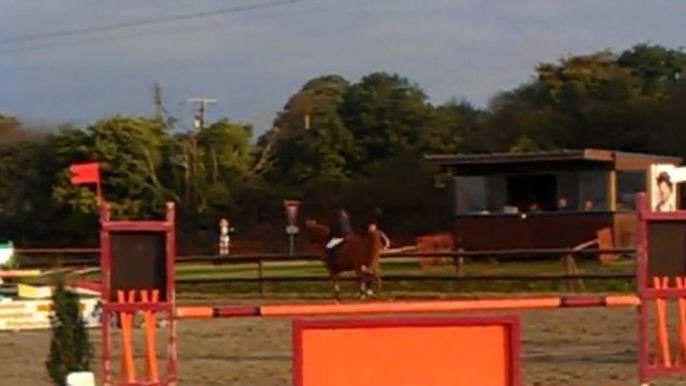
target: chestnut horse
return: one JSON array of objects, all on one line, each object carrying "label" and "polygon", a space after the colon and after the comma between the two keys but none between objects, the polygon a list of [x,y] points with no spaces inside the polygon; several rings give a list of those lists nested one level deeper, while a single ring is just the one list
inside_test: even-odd
[{"label": "chestnut horse", "polygon": [[380,259],[381,253],[388,241],[384,234],[374,226],[370,226],[368,233],[364,235],[351,234],[347,236],[341,245],[334,247],[333,257],[329,255],[326,245],[330,238],[330,228],[319,223],[315,220],[306,220],[305,226],[310,244],[321,256],[334,287],[334,294],[336,301],[340,301],[340,289],[339,282],[345,273],[353,272],[358,278],[360,285],[360,298],[374,295],[371,285],[372,280],[376,281],[377,291],[380,295],[381,289],[381,276]]}]

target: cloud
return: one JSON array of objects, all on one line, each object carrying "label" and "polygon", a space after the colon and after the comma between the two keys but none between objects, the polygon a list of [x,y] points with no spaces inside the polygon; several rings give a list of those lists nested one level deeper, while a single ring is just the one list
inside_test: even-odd
[{"label": "cloud", "polygon": [[[313,0],[281,6],[208,18],[105,33],[41,43],[53,47],[6,54],[0,45],[0,77],[11,80],[0,89],[0,106],[21,115],[58,120],[87,121],[116,112],[146,114],[152,111],[148,88],[154,80],[162,82],[171,111],[189,121],[191,108],[178,103],[189,96],[211,96],[221,101],[210,110],[210,116],[227,115],[237,119],[255,122],[259,129],[268,127],[276,111],[307,79],[326,73],[339,73],[354,81],[371,71],[391,70],[420,83],[435,101],[462,96],[482,105],[499,90],[511,88],[528,79],[538,61],[556,61],[562,54],[591,52],[603,48],[623,49],[644,41],[676,47],[686,28],[680,19],[686,6],[678,2],[648,2],[636,0],[620,0],[559,2],[546,0],[498,1],[463,0]],[[134,2],[92,2],[85,0],[40,1],[6,0],[0,6],[0,41],[19,36],[211,10],[231,6],[254,4],[259,0],[178,0]]]}]

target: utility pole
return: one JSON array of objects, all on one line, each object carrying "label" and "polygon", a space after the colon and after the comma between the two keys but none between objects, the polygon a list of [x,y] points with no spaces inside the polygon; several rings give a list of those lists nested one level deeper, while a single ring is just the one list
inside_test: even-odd
[{"label": "utility pole", "polygon": [[206,110],[207,105],[217,103],[217,99],[205,98],[190,98],[186,100],[189,103],[194,103],[198,105],[194,119],[194,128],[197,130],[202,130],[205,126],[205,122],[206,122],[205,118]]},{"label": "utility pole", "polygon": [[153,98],[155,109],[155,117],[161,120],[164,114],[164,110],[162,102],[162,87],[159,82],[154,82],[153,87]]}]

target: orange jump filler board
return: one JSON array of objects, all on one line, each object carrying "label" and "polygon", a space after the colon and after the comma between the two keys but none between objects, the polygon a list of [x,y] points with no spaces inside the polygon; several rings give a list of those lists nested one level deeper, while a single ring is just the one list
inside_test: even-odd
[{"label": "orange jump filler board", "polygon": [[293,386],[521,386],[520,365],[520,338],[519,321],[516,316],[500,317],[463,317],[344,319],[296,319],[293,323]]}]

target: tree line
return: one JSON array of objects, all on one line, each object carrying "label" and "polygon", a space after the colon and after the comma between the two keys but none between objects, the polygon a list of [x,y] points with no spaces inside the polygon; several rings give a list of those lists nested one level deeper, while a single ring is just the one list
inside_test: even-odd
[{"label": "tree line", "polygon": [[238,232],[235,238],[276,245],[285,241],[283,199],[301,199],[303,213],[329,221],[332,203],[341,201],[348,207],[356,227],[374,215],[390,233],[409,235],[449,228],[451,223],[451,186],[421,158],[425,154],[535,151],[594,147],[686,157],[686,78],[686,52],[657,45],[640,44],[621,52],[605,51],[564,57],[554,63],[539,63],[530,78],[516,88],[498,93],[485,108],[478,108],[463,99],[433,104],[419,85],[398,74],[374,72],[354,82],[337,75],[318,76],[305,83],[274,116],[273,128],[253,141],[254,127],[224,117],[199,130],[179,127],[178,120],[167,116],[134,117],[115,114],[83,127],[64,125],[48,130],[33,129],[13,116],[0,116],[0,237],[14,240],[20,245],[67,245],[97,243],[96,194],[90,189],[70,184],[68,166],[77,162],[97,161],[101,163],[103,191],[116,216],[123,218],[150,218],[162,216],[165,200],[177,202],[181,240],[193,248],[214,249],[219,218],[228,217]]}]

